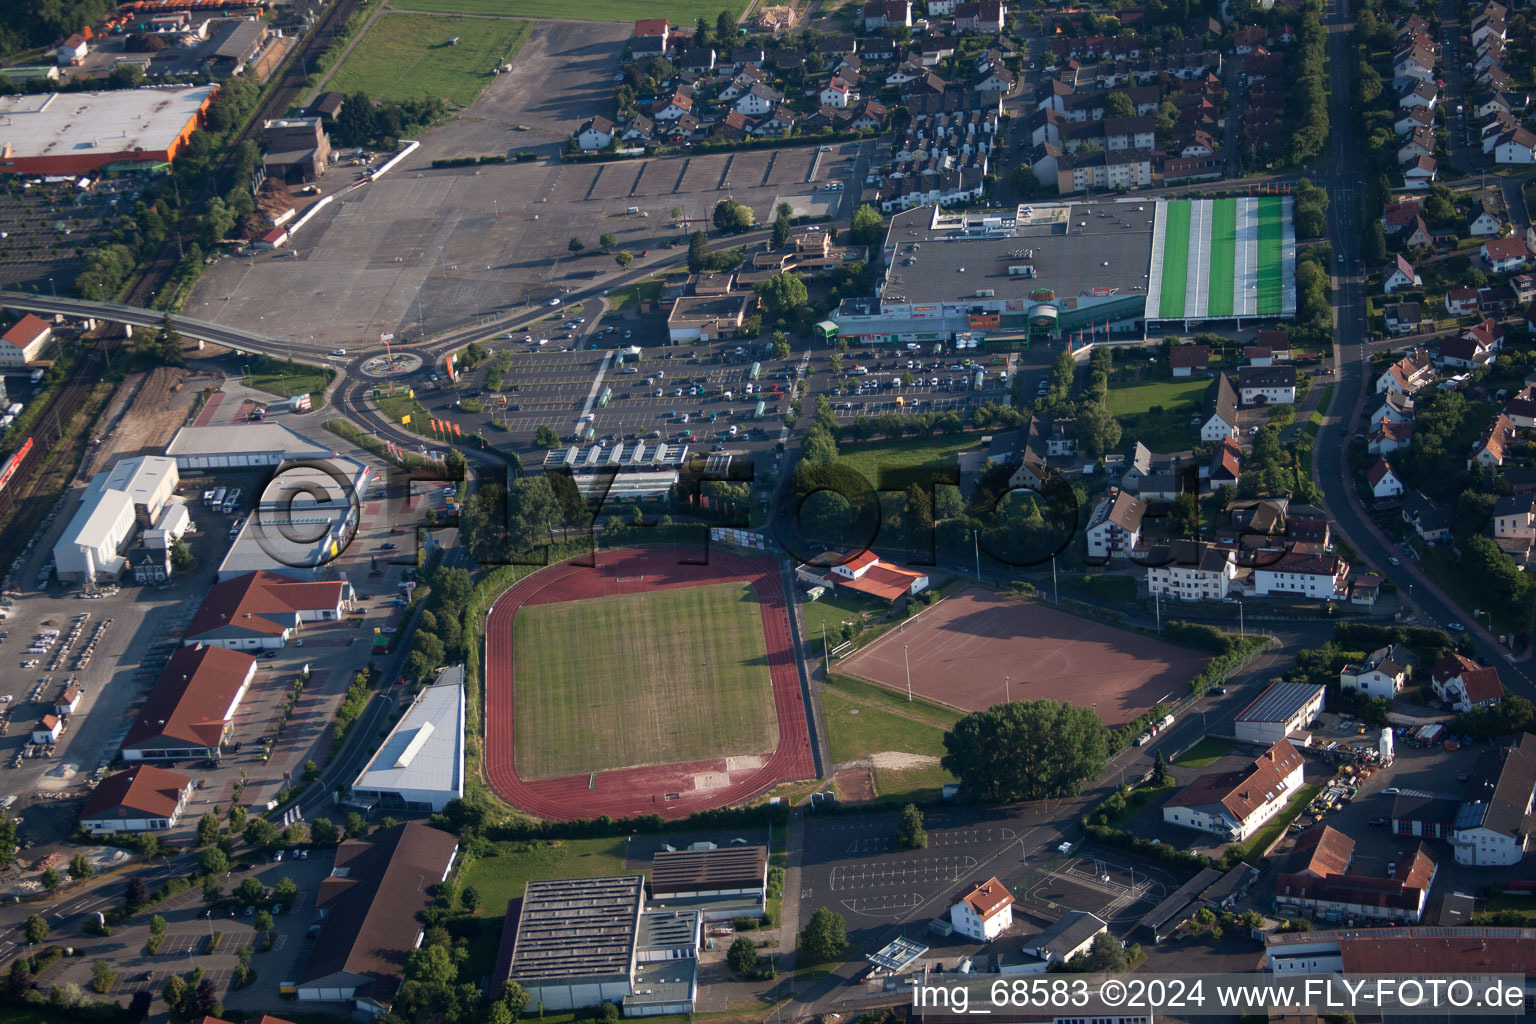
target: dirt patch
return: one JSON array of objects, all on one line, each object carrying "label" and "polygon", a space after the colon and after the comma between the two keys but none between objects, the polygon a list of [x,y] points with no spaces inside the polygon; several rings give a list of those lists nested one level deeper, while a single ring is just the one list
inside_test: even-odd
[{"label": "dirt patch", "polygon": [[834,772],[833,782],[838,801],[843,803],[870,802],[876,797],[873,771],[865,767]]},{"label": "dirt patch", "polygon": [[101,471],[116,457],[160,452],[185,420],[199,388],[220,379],[214,375],[175,367],[157,367],[151,371],[130,374],[119,388],[103,420],[103,428],[86,463],[86,477]]},{"label": "dirt patch", "polygon": [[898,771],[930,767],[938,764],[940,759],[930,755],[923,755],[893,751],[873,753],[868,759],[873,768]]}]

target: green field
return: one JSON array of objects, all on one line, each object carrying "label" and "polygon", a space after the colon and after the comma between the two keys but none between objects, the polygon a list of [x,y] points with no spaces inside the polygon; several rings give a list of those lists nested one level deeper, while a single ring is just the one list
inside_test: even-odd
[{"label": "green field", "polygon": [[553,778],[640,765],[676,763],[730,755],[767,753],[777,745],[777,728],[758,602],[751,586],[740,582],[523,607],[513,620],[517,667],[514,699],[516,768],[523,779]]},{"label": "green field", "polygon": [[828,592],[815,602],[803,602],[799,606],[806,642],[817,644],[814,652],[820,654],[819,645],[824,630],[829,642],[834,647],[837,642],[837,632],[844,621],[860,621],[865,612],[873,612],[877,614],[888,609],[870,601],[861,599],[849,594],[836,594]]},{"label": "green field", "polygon": [[516,18],[629,22],[641,19],[666,17],[675,25],[692,26],[700,16],[708,19],[712,31],[720,11],[727,11],[738,18],[745,5],[744,0],[611,0],[591,0],[573,9],[558,0],[393,0],[390,8],[469,15],[498,15]]},{"label": "green field", "polygon": [[1187,767],[1198,768],[1207,767],[1228,753],[1232,746],[1232,742],[1219,737],[1206,736],[1174,760],[1174,764]]},{"label": "green field", "polygon": [[[943,736],[960,716],[960,712],[921,700],[907,702],[903,696],[859,681],[840,676],[822,691],[821,704],[831,761],[836,764],[859,760],[875,753],[896,752],[939,758],[944,755]],[[877,768],[874,773],[879,802],[903,803],[912,800],[938,800],[943,786],[956,780],[936,763],[901,770]]]},{"label": "green field", "polygon": [[[445,17],[434,14],[390,13],[380,16],[335,73],[326,87],[347,94],[361,92],[376,100],[441,99],[452,106],[468,106],[493,79],[493,68],[512,59],[531,29],[528,21]],[[449,43],[457,36],[458,45]]]},{"label": "green field", "polygon": [[1282,228],[1283,200],[1279,197],[1261,197],[1258,201],[1258,225],[1257,312],[1262,315],[1276,315],[1282,312]]},{"label": "green field", "polygon": [[334,370],[302,364],[268,361],[259,366],[252,366],[242,381],[246,386],[282,397],[308,392],[312,395],[315,407],[319,408],[322,403],[323,393],[335,374]]},{"label": "green field", "polygon": [[839,463],[857,471],[875,486],[879,486],[882,471],[888,474],[921,466],[957,467],[957,452],[978,446],[981,435],[973,434],[939,435],[927,438],[907,438],[860,444],[844,444],[839,446]]},{"label": "green field", "polygon": [[1164,318],[1180,317],[1184,314],[1189,258],[1189,230],[1193,203],[1186,201],[1172,201],[1165,204],[1166,209],[1160,307],[1160,316]]},{"label": "green field", "polygon": [[1236,249],[1236,199],[1216,199],[1212,204],[1212,217],[1208,282],[1208,314],[1215,316],[1227,316],[1233,313],[1235,284],[1234,280]]},{"label": "green field", "polygon": [[1122,387],[1111,386],[1108,395],[1108,409],[1112,416],[1138,415],[1147,412],[1154,406],[1162,406],[1165,410],[1188,404],[1199,404],[1208,385],[1208,380],[1179,379],[1143,383]]}]

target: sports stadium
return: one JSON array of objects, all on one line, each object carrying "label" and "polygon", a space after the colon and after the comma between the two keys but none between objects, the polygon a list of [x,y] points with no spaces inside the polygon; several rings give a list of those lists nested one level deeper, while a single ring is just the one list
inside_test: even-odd
[{"label": "sports stadium", "polygon": [[930,206],[903,212],[891,220],[884,247],[885,272],[877,298],[845,300],[834,317],[840,336],[864,343],[945,342],[968,337],[994,347],[1022,347],[1033,341],[1102,339],[1187,330],[1198,325],[1227,326],[1293,317],[1296,310],[1293,200],[1287,195],[1205,200],[1132,199],[1019,205],[1016,210],[949,212]]}]

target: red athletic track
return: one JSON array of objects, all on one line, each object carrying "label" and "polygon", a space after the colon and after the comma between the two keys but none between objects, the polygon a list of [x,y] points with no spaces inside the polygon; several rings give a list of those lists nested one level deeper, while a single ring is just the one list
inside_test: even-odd
[{"label": "red athletic track", "polygon": [[[542,570],[513,586],[490,610],[486,627],[486,737],[484,769],[492,788],[508,803],[540,818],[559,820],[656,814],[672,818],[745,801],[782,782],[814,777],[815,773],[781,576],[772,561],[692,548],[646,548],[599,553],[596,567],[565,563]],[[520,607],[639,592],[659,588],[709,585],[736,580],[750,582],[758,595],[778,726],[779,744],[761,768],[734,773],[729,786],[694,791],[692,776],[701,772],[724,772],[724,759],[598,772],[590,787],[588,774],[527,782],[517,775],[514,757],[514,679],[513,620]],[[710,564],[679,564],[704,557]]]}]

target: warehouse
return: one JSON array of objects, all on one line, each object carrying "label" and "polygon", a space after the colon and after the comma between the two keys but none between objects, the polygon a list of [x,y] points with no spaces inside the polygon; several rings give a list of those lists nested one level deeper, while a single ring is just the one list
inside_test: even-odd
[{"label": "warehouse", "polygon": [[1269,687],[1235,718],[1234,735],[1239,740],[1258,744],[1271,745],[1306,729],[1323,709],[1325,686],[1285,682],[1278,682]]},{"label": "warehouse", "polygon": [[194,780],[188,776],[149,765],[139,765],[106,778],[87,796],[80,818],[80,827],[89,834],[167,830],[175,827],[195,787]]},{"label": "warehouse", "polygon": [[73,175],[151,167],[171,162],[202,122],[203,115],[218,89],[214,86],[128,89],[104,92],[49,92],[26,95],[0,96],[0,123],[4,123],[4,135],[0,142],[0,173],[51,175]]},{"label": "warehouse", "polygon": [[430,905],[435,887],[449,877],[459,847],[454,836],[417,821],[378,830],[365,838],[345,840],[338,848],[330,876],[321,881],[314,904],[322,919],[315,945],[299,975],[295,993],[300,1000],[347,1002],[366,1016],[378,1016],[387,1010],[400,986],[405,956],[422,943],[423,927],[418,917]]},{"label": "warehouse", "polygon": [[252,572],[215,584],[208,592],[183,637],[184,645],[207,644],[221,646],[232,650],[281,648],[300,631],[303,622],[339,621],[352,604],[353,589],[347,580],[302,582],[269,572]]},{"label": "warehouse", "polygon": [[275,466],[285,462],[304,460],[328,460],[337,455],[332,447],[318,443],[282,425],[274,423],[243,423],[239,425],[182,427],[167,447],[166,455],[175,459],[180,470],[227,469]]},{"label": "warehouse", "polygon": [[651,1016],[691,1013],[697,989],[697,954],[703,918],[697,910],[644,910],[643,876],[625,876],[528,882],[519,908],[514,899],[507,915],[517,915],[516,930],[508,935],[513,947],[499,954],[508,976],[528,992],[531,1006],[541,1004],[545,1010],[564,1011],[612,1002],[620,1005],[625,1016]]},{"label": "warehouse", "polygon": [[324,466],[291,466],[269,481],[218,568],[217,581],[223,582],[251,572],[263,571],[302,580],[315,580],[351,542],[360,524],[361,501],[372,474],[369,466],[348,457],[327,455]]},{"label": "warehouse", "polygon": [[121,553],[137,531],[155,526],[180,480],[175,461],[161,456],[145,456],[122,460],[113,468],[96,475],[86,487],[80,506],[53,547],[54,565],[61,581],[93,580],[99,576],[115,579],[127,562]]},{"label": "warehouse", "polygon": [[649,883],[652,907],[671,909],[696,909],[702,911],[705,920],[728,920],[738,916],[760,916],[765,908],[768,865],[767,849],[754,845],[731,845],[704,849],[662,850],[654,855]]},{"label": "warehouse", "polygon": [[464,665],[443,669],[435,683],[422,689],[351,787],[350,800],[372,808],[441,812],[449,801],[463,796]]},{"label": "warehouse", "polygon": [[217,647],[179,647],[169,660],[130,727],[121,748],[124,761],[218,759],[222,743],[229,733],[237,709],[254,678],[257,666],[256,659],[250,655]]}]

